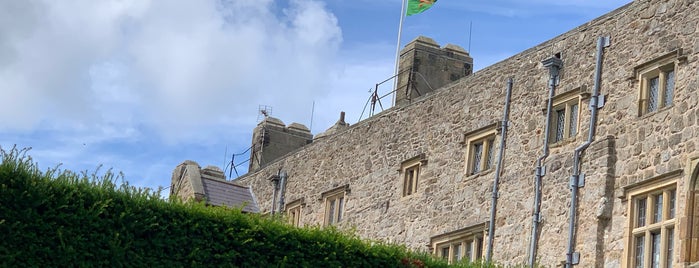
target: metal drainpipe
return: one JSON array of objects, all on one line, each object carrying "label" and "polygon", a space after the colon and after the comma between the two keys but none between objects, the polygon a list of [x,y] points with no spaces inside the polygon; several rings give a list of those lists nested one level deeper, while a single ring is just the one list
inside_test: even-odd
[{"label": "metal drainpipe", "polygon": [[282,214],[281,213],[283,209],[285,200],[285,193],[287,177],[287,173],[285,171],[281,171],[280,174],[280,185],[279,196],[280,194],[279,200],[278,213]]},{"label": "metal drainpipe", "polygon": [[501,135],[498,158],[493,185],[491,207],[488,233],[489,231],[486,255],[486,262],[490,263],[492,259],[493,244],[494,238],[496,210],[497,210],[498,190],[500,176],[502,165],[505,143],[507,132],[510,105],[513,82],[513,78],[508,78],[503,119],[501,125]]},{"label": "metal drainpipe", "polygon": [[544,136],[543,153],[537,160],[535,183],[535,191],[534,210],[532,218],[532,234],[530,242],[529,266],[534,268],[537,252],[538,228],[540,220],[541,187],[542,178],[546,172],[542,162],[549,156],[549,142],[550,122],[553,99],[560,68],[562,67],[562,61],[556,57],[552,57],[542,62],[543,66],[549,68],[549,74],[550,76],[548,85],[549,89],[546,117],[546,123]]},{"label": "metal drainpipe", "polygon": [[582,144],[575,149],[573,159],[573,172],[570,183],[571,193],[570,216],[566,262],[565,267],[569,268],[578,263],[579,259],[574,262],[574,246],[576,214],[578,199],[578,191],[581,186],[580,179],[580,165],[581,155],[590,145],[594,140],[598,110],[603,104],[603,99],[601,105],[599,101],[602,60],[604,46],[605,47],[609,46],[609,37],[599,37],[597,41],[596,65],[595,68],[593,93],[590,99],[589,108],[591,112],[590,123],[587,141]]}]

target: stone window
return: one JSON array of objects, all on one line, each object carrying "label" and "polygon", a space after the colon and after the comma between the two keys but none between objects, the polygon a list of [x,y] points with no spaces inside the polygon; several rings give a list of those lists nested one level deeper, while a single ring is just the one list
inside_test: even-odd
[{"label": "stone window", "polygon": [[639,95],[638,114],[640,116],[655,112],[663,108],[671,106],[673,102],[675,90],[675,63],[677,59],[678,52],[672,52],[635,68],[635,76],[639,83]]},{"label": "stone window", "polygon": [[629,232],[626,237],[626,252],[628,267],[649,268],[663,268],[672,267],[676,250],[680,250],[676,246],[676,196],[676,180],[673,176],[663,175],[637,185],[632,186],[630,190],[625,189],[628,202],[627,213],[629,215],[627,224]]},{"label": "stone window", "polygon": [[299,227],[300,225],[302,207],[306,205],[302,197],[285,205],[286,210],[285,208],[288,223],[294,226]]},{"label": "stone window", "polygon": [[416,193],[419,183],[419,178],[421,170],[421,166],[425,165],[427,161],[424,154],[421,154],[417,156],[405,161],[401,165],[400,171],[403,177],[402,196],[407,196]]},{"label": "stone window", "polygon": [[349,185],[345,185],[329,191],[322,194],[322,200],[324,200],[325,206],[325,210],[324,225],[328,226],[330,225],[334,225],[341,221],[343,217],[344,208],[346,202],[345,195],[349,190]]},{"label": "stone window", "polygon": [[565,92],[554,97],[550,121],[549,143],[557,143],[566,139],[575,137],[579,131],[579,123],[581,100],[585,97],[589,97],[588,93],[583,92],[583,88]]},{"label": "stone window", "polygon": [[481,258],[483,253],[483,245],[487,224],[483,223],[434,237],[431,239],[430,246],[434,255],[447,260],[451,264],[462,261],[466,261],[468,262],[477,260]]},{"label": "stone window", "polygon": [[464,135],[464,140],[463,144],[467,146],[466,153],[466,173],[470,175],[477,174],[489,170],[494,166],[495,144],[495,139],[498,129],[498,124],[493,124],[468,133]]}]

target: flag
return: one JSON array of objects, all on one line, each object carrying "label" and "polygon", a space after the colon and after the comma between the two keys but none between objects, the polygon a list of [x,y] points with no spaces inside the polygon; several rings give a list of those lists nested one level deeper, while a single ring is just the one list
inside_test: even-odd
[{"label": "flag", "polygon": [[406,14],[408,16],[418,14],[423,12],[431,7],[437,0],[408,0],[408,4]]}]

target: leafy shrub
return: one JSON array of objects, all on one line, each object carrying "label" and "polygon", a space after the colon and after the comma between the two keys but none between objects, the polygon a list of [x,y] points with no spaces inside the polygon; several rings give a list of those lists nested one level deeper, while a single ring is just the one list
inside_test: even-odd
[{"label": "leafy shrub", "polygon": [[[447,267],[446,263],[425,253],[410,252],[405,247],[361,240],[354,235],[341,232],[332,228],[295,228],[279,220],[254,214],[243,214],[241,210],[206,206],[199,203],[185,203],[163,200],[158,191],[136,188],[123,181],[123,176],[107,171],[103,176],[52,169],[42,172],[27,154],[27,150],[12,149],[8,153],[0,148],[0,235],[0,267],[93,267],[98,266],[125,267]],[[469,264],[457,265],[466,268]]]}]

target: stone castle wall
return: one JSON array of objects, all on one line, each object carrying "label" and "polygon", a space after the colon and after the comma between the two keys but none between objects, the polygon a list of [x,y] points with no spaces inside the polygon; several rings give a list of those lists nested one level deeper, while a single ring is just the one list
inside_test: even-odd
[{"label": "stone castle wall", "polygon": [[[586,186],[580,189],[575,249],[581,253],[580,267],[622,267],[628,225],[627,212],[629,201],[622,198],[625,187],[677,170],[681,170],[677,184],[677,219],[684,219],[689,212],[685,208],[692,167],[689,163],[699,156],[695,151],[699,143],[698,73],[699,61],[699,1],[642,1],[638,0],[630,4],[539,45],[475,73],[404,106],[394,107],[322,140],[317,141],[237,180],[241,184],[252,186],[264,212],[271,209],[272,187],[267,179],[281,168],[289,174],[285,200],[305,199],[300,222],[311,225],[323,223],[325,209],[320,194],[343,185],[350,185],[341,227],[356,229],[359,236],[404,244],[414,249],[427,250],[431,237],[489,221],[493,170],[473,175],[466,174],[466,147],[462,144],[464,134],[502,120],[507,77],[514,77],[510,119],[496,219],[494,260],[507,264],[527,263],[532,223],[535,161],[543,152],[548,73],[540,62],[560,52],[563,68],[556,94],[581,89],[591,91],[594,83],[596,41],[599,36],[611,36],[611,45],[604,50],[601,88],[607,104],[600,110],[595,140],[583,155],[581,172],[586,176]],[[578,135],[552,146],[545,164],[547,171],[542,187],[542,217],[537,259],[544,265],[553,266],[565,261],[570,201],[569,179],[572,172],[573,150],[587,139],[590,116],[588,98],[582,100]],[[676,75],[674,105],[644,116],[638,116],[639,82],[634,75],[635,67],[679,49],[681,55],[675,68]],[[401,162],[423,153],[428,161],[421,168],[416,194],[402,197]],[[679,220],[674,260],[679,264],[684,254],[680,247],[687,221]]]}]

